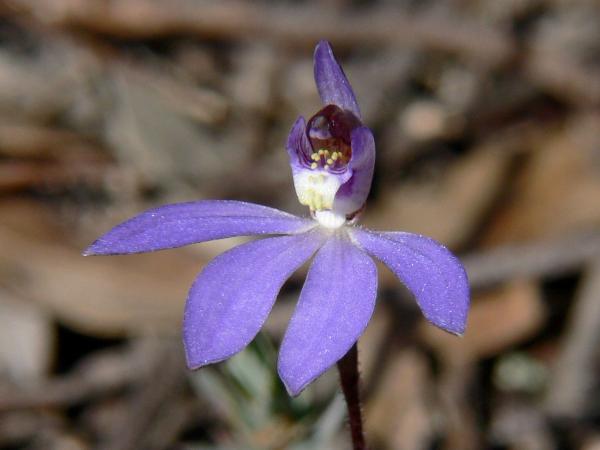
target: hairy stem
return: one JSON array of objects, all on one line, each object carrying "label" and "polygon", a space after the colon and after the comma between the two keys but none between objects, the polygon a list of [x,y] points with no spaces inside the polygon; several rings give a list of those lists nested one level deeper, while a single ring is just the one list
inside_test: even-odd
[{"label": "hairy stem", "polygon": [[358,368],[358,355],[357,346],[355,343],[349,351],[337,364],[340,375],[341,386],[346,400],[348,411],[353,450],[368,450],[365,441],[363,430],[363,426],[360,401],[359,396],[359,386],[360,378]]}]

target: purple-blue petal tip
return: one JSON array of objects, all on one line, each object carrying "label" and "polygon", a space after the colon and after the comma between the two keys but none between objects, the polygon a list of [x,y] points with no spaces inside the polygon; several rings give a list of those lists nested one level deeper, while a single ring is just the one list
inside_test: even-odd
[{"label": "purple-blue petal tip", "polygon": [[351,86],[343,70],[335,58],[333,51],[329,42],[322,40],[316,45],[314,56],[314,76],[318,91],[322,101],[325,105],[332,104],[337,106],[345,110],[351,111],[357,118],[361,118],[360,109]]},{"label": "purple-blue petal tip", "polygon": [[377,289],[377,273],[375,264],[369,256],[345,238],[332,237],[324,245],[317,254],[310,268],[296,308],[281,345],[278,364],[278,372],[290,395],[296,396],[308,385],[332,366],[347,353],[363,332],[372,315],[375,304]]},{"label": "purple-blue petal tip", "polygon": [[179,247],[191,244],[235,236],[296,233],[307,230],[314,226],[312,222],[266,206],[237,201],[215,200],[203,200],[205,201],[190,202],[166,205],[146,211],[116,226],[99,238],[84,251],[84,255],[115,255],[148,252]]},{"label": "purple-blue petal tip", "polygon": [[195,281],[189,293],[184,313],[183,338],[188,367],[195,368],[227,359],[240,351],[254,339],[267,317],[283,284],[322,244],[325,235],[314,230],[300,234],[267,238],[238,246],[218,256],[207,265]]},{"label": "purple-blue petal tip", "polygon": [[470,301],[470,291],[466,272],[462,264],[447,248],[430,238],[416,234],[400,232],[375,233],[365,230],[353,229],[352,235],[356,242],[369,253],[383,262],[407,287],[414,295],[421,310],[426,319],[435,325],[453,334],[462,335],[465,331]]}]

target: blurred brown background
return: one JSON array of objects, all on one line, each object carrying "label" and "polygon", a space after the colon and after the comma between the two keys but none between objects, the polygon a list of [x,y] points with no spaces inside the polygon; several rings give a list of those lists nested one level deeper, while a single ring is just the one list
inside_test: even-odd
[{"label": "blurred brown background", "polygon": [[461,0],[225,2],[193,0],[7,0],[0,2],[0,449],[345,449],[349,446],[335,370],[327,374],[298,399],[289,400],[276,376],[276,349],[302,283],[300,273],[286,286],[264,332],[250,348],[227,363],[191,374],[184,367],[179,334],[184,298],[194,276],[209,259],[240,240],[227,240],[149,255],[85,258],[79,254],[92,240],[118,222],[147,208],[170,202],[207,198],[245,199],[305,215],[295,197],[283,144],[297,114],[312,115],[320,106],[312,76],[312,51],[318,39],[329,38],[355,89],[366,123],[376,132],[378,159],[372,196],[362,222],[372,228],[413,231],[433,236],[463,256],[473,286],[473,304],[466,335],[460,340],[423,322],[411,297],[382,269],[378,309],[361,343],[367,433],[372,449],[509,449],[513,450],[600,449],[600,110],[600,5],[595,0]]}]

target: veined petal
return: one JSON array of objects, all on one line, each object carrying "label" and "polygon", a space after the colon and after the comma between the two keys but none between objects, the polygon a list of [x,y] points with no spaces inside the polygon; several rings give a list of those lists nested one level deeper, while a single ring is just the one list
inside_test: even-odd
[{"label": "veined petal", "polygon": [[363,332],[373,312],[377,288],[377,276],[375,264],[369,256],[350,242],[346,236],[338,234],[328,240],[317,254],[311,266],[297,306],[283,340],[279,355],[278,368],[280,376],[290,394],[294,396],[299,394],[304,388],[344,356]]},{"label": "veined petal", "polygon": [[351,86],[341,67],[336,60],[331,47],[327,41],[320,41],[316,47],[314,55],[314,76],[318,91],[322,101],[325,104],[334,104],[341,108],[352,112],[357,118],[361,118],[360,110]]},{"label": "veined petal", "polygon": [[465,329],[470,298],[467,276],[462,264],[449,250],[431,238],[415,234],[398,232],[377,233],[354,228],[350,231],[352,238],[368,252],[386,264],[392,271],[412,292],[425,317],[435,325],[449,332],[460,335]]},{"label": "veined petal", "polygon": [[205,267],[194,283],[189,293],[184,313],[183,336],[188,366],[193,369],[228,358],[243,349],[257,334],[267,317],[283,284],[322,244],[325,238],[318,229],[300,235],[273,237],[251,242],[234,248],[217,257]]},{"label": "veined petal", "polygon": [[286,148],[290,159],[290,164],[293,171],[303,168],[308,164],[310,164],[310,156],[312,152],[312,148],[309,140],[306,134],[306,122],[303,116],[299,116],[292,128],[288,136]]},{"label": "veined petal", "polygon": [[364,126],[353,129],[351,137],[352,156],[348,165],[351,175],[348,181],[343,184],[336,193],[333,209],[337,212],[345,214],[351,214],[362,208],[366,201],[370,191],[373,176],[375,161],[375,141],[371,130]]},{"label": "veined petal", "polygon": [[194,243],[236,236],[270,234],[291,234],[303,232],[316,225],[313,221],[297,217],[279,210],[256,204],[236,201],[207,200],[166,205],[146,211],[118,225],[95,241],[84,253],[84,255],[106,255],[140,253],[178,247]]}]

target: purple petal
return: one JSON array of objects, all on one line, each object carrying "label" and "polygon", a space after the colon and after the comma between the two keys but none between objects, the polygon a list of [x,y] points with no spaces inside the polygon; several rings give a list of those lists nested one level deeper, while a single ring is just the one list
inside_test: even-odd
[{"label": "purple petal", "polygon": [[375,160],[375,141],[371,130],[364,126],[353,129],[351,136],[351,140],[352,156],[348,166],[352,173],[351,178],[339,188],[336,194],[334,205],[334,210],[346,214],[351,214],[362,208],[366,201],[370,191],[373,175]]},{"label": "purple petal", "polygon": [[236,201],[207,200],[203,201],[173,204],[167,205],[146,211],[120,224],[98,239],[85,251],[83,255],[106,255],[140,253],[183,246],[189,244],[235,236],[267,234],[292,234],[308,230],[314,225],[314,221],[302,219],[287,213],[260,205]]},{"label": "purple petal", "polygon": [[296,396],[309,384],[344,356],[363,332],[373,312],[377,288],[377,276],[375,264],[370,257],[354,245],[345,237],[331,237],[317,254],[311,266],[297,306],[281,345],[278,366],[279,373],[290,395]]},{"label": "purple petal", "polygon": [[320,41],[316,47],[314,55],[314,76],[318,91],[322,101],[325,104],[333,104],[343,109],[348,110],[355,114],[360,119],[361,117],[360,110],[353,91],[350,84],[341,67],[335,59],[331,46],[327,41]]},{"label": "purple petal", "polygon": [[183,336],[188,366],[193,369],[228,358],[243,349],[256,335],[265,321],[284,282],[323,244],[324,236],[317,230],[297,235],[268,238],[241,245],[220,255],[207,265],[195,281],[189,293],[184,314]]},{"label": "purple petal", "polygon": [[293,171],[303,169],[306,165],[310,166],[310,156],[312,152],[312,148],[310,143],[306,134],[306,122],[304,117],[300,116],[293,125],[288,137],[286,148],[290,159],[290,163]]},{"label": "purple petal", "polygon": [[469,287],[466,273],[460,261],[446,248],[431,238],[415,234],[398,232],[376,233],[354,228],[350,234],[365,250],[385,263],[392,271],[412,292],[425,317],[436,326],[455,334],[463,334],[465,329],[469,304]]}]

